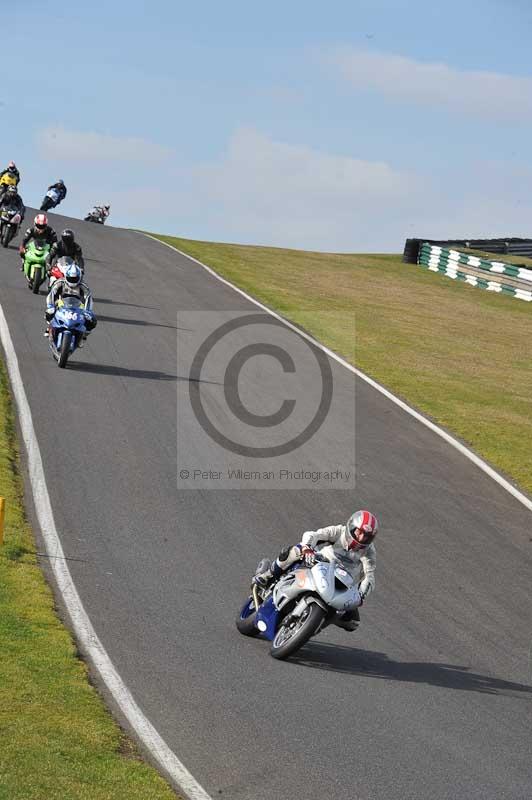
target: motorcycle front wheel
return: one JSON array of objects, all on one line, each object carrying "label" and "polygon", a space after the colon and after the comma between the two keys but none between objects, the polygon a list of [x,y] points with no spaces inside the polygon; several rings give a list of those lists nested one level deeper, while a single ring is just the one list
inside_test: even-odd
[{"label": "motorcycle front wheel", "polygon": [[301,616],[294,619],[289,614],[286,620],[282,622],[273,640],[270,653],[273,658],[280,659],[284,659],[289,657],[302,647],[311,637],[316,631],[326,615],[326,612],[320,606],[315,603],[310,603]]},{"label": "motorcycle front wheel", "polygon": [[7,248],[12,237],[11,234],[9,226],[6,225],[3,233],[1,242],[3,246],[3,247]]},{"label": "motorcycle front wheel", "polygon": [[31,288],[34,294],[38,294],[42,280],[41,277],[41,270],[37,268],[34,272]]},{"label": "motorcycle front wheel", "polygon": [[243,635],[253,637],[259,635],[259,632],[255,625],[256,613],[255,606],[253,598],[249,597],[246,603],[245,603],[236,619],[236,626],[239,632]]},{"label": "motorcycle front wheel", "polygon": [[59,368],[65,368],[67,363],[68,358],[70,353],[71,339],[72,334],[66,330],[63,334],[61,342],[61,346],[57,363]]}]

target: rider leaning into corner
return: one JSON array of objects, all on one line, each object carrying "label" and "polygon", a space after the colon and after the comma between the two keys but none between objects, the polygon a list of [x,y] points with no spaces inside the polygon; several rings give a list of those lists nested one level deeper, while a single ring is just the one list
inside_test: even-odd
[{"label": "rider leaning into corner", "polygon": [[[329,561],[340,561],[342,566],[350,573],[355,582],[359,582],[360,606],[375,588],[376,550],[373,541],[378,531],[378,521],[374,514],[366,510],[359,510],[352,514],[345,525],[333,525],[304,533],[299,544],[283,548],[273,564],[261,562],[253,581],[264,588],[277,581],[286,570],[297,561],[303,560],[307,566],[313,566],[316,550]],[[360,621],[358,607],[337,614],[334,623],[346,630],[351,631],[356,629]]]},{"label": "rider leaning into corner", "polygon": [[58,198],[58,203],[62,202],[65,198],[67,194],[67,189],[65,184],[63,180],[59,179],[58,181],[54,183],[49,186],[47,191],[54,189],[58,192],[59,197]]}]

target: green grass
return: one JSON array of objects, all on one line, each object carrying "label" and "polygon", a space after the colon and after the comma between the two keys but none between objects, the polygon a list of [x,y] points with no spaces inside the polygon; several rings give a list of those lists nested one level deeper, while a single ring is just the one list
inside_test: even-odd
[{"label": "green grass", "polygon": [[5,370],[0,361],[0,495],[7,500],[4,545],[0,550],[0,800],[175,800],[176,796],[155,770],[141,760],[134,746],[112,719],[95,689],[90,685],[85,664],[78,657],[71,637],[54,612],[53,598],[36,561],[35,546],[22,506],[22,489],[14,425]]},{"label": "green grass", "polygon": [[[429,272],[417,266],[403,264],[399,255],[342,255],[202,242],[162,236],[158,237],[213,267],[217,272],[313,334],[326,345],[463,440],[488,461],[517,482],[525,491],[532,492],[532,308],[527,302],[477,289]],[[355,334],[349,322],[354,317]]]}]

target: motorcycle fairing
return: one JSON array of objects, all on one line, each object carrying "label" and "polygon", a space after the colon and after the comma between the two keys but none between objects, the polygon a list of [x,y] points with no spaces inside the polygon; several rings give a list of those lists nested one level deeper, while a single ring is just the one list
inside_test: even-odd
[{"label": "motorcycle fairing", "polygon": [[262,636],[271,641],[274,639],[277,628],[279,613],[278,609],[275,607],[272,596],[270,595],[265,602],[261,605],[256,614],[256,625]]}]

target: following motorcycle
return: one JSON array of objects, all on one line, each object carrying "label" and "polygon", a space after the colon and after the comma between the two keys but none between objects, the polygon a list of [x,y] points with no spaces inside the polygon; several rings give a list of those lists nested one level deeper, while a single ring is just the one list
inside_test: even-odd
[{"label": "following motorcycle", "polygon": [[60,193],[58,189],[54,187],[48,190],[44,198],[40,207],[40,211],[46,212],[52,208],[55,208],[62,200]]},{"label": "following motorcycle", "polygon": [[93,313],[86,310],[80,298],[67,296],[58,301],[56,312],[50,323],[49,330],[49,346],[53,356],[60,368],[65,368],[69,358],[80,345],[89,329],[86,325],[95,319]]},{"label": "following motorcycle", "polygon": [[50,249],[50,245],[45,241],[38,239],[33,239],[27,244],[24,256],[24,273],[28,282],[28,286],[33,293],[38,294],[41,285],[45,279],[46,275],[46,258]]},{"label": "following motorcycle", "polygon": [[1,208],[0,209],[0,241],[3,247],[7,248],[11,240],[16,236],[21,220],[21,216],[20,211],[16,208],[6,206]]},{"label": "following motorcycle", "polygon": [[[62,256],[52,265],[48,273],[48,292],[50,290],[56,281],[64,278],[68,267],[69,267],[76,263],[71,257],[66,256]],[[82,272],[82,278],[83,276],[83,270]]]},{"label": "following motorcycle", "polygon": [[[270,654],[277,659],[286,659],[297,651],[314,635],[320,632],[338,616],[360,605],[359,591],[350,573],[343,567],[340,555],[329,560],[318,552],[314,554],[314,564],[308,567],[301,560],[290,567],[272,587],[264,588],[252,583],[250,595],[244,604],[236,620],[236,626],[241,634],[252,637],[262,636],[271,642]],[[258,566],[255,575],[270,567],[270,562],[263,560]]]}]

